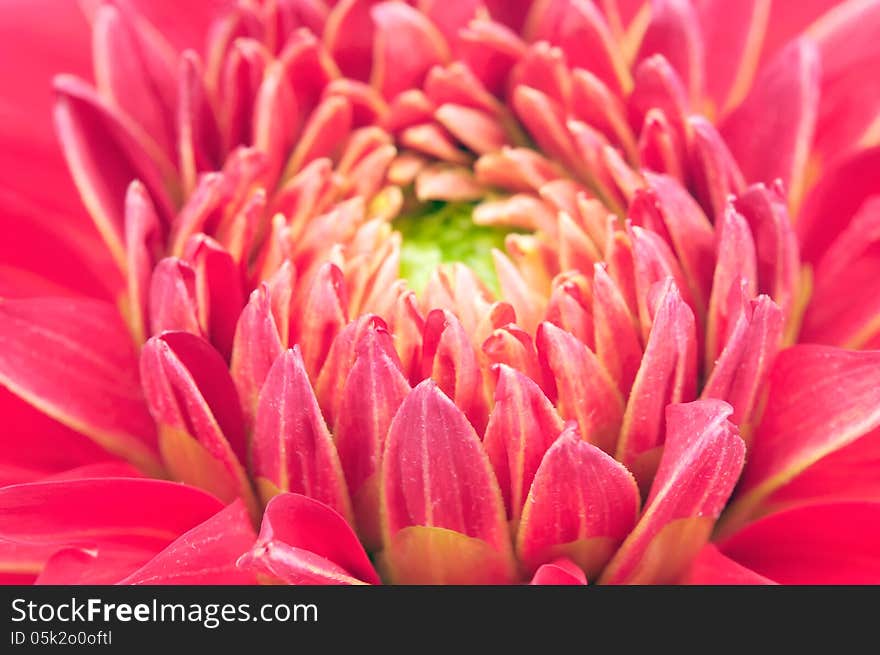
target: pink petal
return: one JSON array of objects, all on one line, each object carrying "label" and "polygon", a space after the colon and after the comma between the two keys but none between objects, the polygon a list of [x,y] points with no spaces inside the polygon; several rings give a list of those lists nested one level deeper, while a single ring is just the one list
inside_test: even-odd
[{"label": "pink petal", "polygon": [[764,585],[775,584],[773,581],[745,567],[726,556],[713,544],[707,544],[696,557],[690,570],[683,581],[684,584],[699,585]]},{"label": "pink petal", "polygon": [[628,583],[674,583],[687,570],[708,539],[715,521],[723,509],[736,483],[743,465],[745,448],[734,427],[727,419],[732,410],[725,402],[702,399],[693,403],[670,405],[667,409],[668,436],[662,458],[641,518],[602,575],[601,582],[613,584]]},{"label": "pink petal", "polygon": [[535,585],[587,585],[587,579],[582,570],[568,558],[558,558],[552,562],[545,564],[538,568],[531,580],[530,584]]},{"label": "pink petal", "polygon": [[880,147],[875,147],[855,154],[828,169],[807,195],[796,223],[796,229],[801,246],[802,259],[815,265],[834,241],[846,228],[867,198],[880,192],[880,187],[876,180],[875,171],[880,170]]},{"label": "pink petal", "polygon": [[334,439],[353,503],[357,527],[363,541],[376,550],[382,544],[379,520],[379,467],[387,433],[398,408],[410,391],[410,387],[403,374],[389,334],[383,328],[367,331],[357,346],[357,354],[339,390],[340,398],[333,430]]},{"label": "pink petal", "polygon": [[871,145],[877,145],[877,114],[880,107],[880,87],[875,80],[875,72],[880,59],[880,46],[876,37],[880,23],[880,8],[871,0],[852,0],[839,4],[810,26],[807,34],[817,42],[822,63],[821,90],[815,148],[819,157],[826,161],[834,161],[844,154]]},{"label": "pink petal", "polygon": [[[477,435],[465,417],[430,379],[415,388],[405,399],[391,425],[383,456],[381,494],[384,509],[385,555],[393,579],[398,582],[510,582],[513,574],[512,552],[501,495],[490,464]],[[452,556],[456,545],[460,554],[458,561]]]},{"label": "pink petal", "polygon": [[524,508],[516,539],[518,558],[529,574],[556,555],[566,555],[590,578],[599,572],[636,523],[639,509],[639,495],[635,480],[626,468],[604,452],[581,439],[575,424],[570,422],[560,436],[546,452],[536,472]]},{"label": "pink petal", "polygon": [[603,366],[617,383],[622,394],[627,395],[636,377],[642,358],[642,350],[637,323],[627,307],[625,298],[603,266],[597,264],[594,269],[593,286],[593,303],[592,307],[596,353]]},{"label": "pink petal", "polygon": [[[695,101],[702,96],[705,76],[705,44],[695,8],[687,0],[651,0],[651,20],[643,37],[637,57],[637,61],[655,54],[663,55],[676,71],[685,84],[690,98]],[[711,51],[718,47],[716,43],[712,43]]]},{"label": "pink petal", "polygon": [[486,452],[497,477],[507,511],[507,516],[514,526],[518,524],[526,498],[537,470],[546,451],[562,432],[563,422],[548,399],[531,379],[506,365],[500,365],[495,368],[498,377],[495,389],[494,407],[490,415],[483,443]]},{"label": "pink petal", "polygon": [[[759,74],[746,99],[722,124],[721,132],[748,181],[771,183],[780,178],[792,199],[800,199],[804,190],[807,160],[816,124],[819,99],[819,56],[815,46],[809,41],[801,40],[782,50]],[[775,107],[774,112],[767,112],[766,107]]]},{"label": "pink petal", "polygon": [[252,550],[241,558],[239,566],[290,584],[380,584],[380,580],[350,525],[334,510],[316,500],[294,493],[285,493],[272,499],[266,507],[259,537]]},{"label": "pink petal", "polygon": [[302,349],[303,357],[310,379],[316,379],[327,357],[334,337],[348,323],[346,290],[343,275],[338,267],[327,262],[320,267],[304,299],[297,304],[300,308],[299,315],[292,330],[291,343],[298,343]]},{"label": "pink petal", "polygon": [[290,491],[308,496],[328,505],[348,519],[353,515],[338,455],[311,388],[298,346],[279,355],[268,374],[260,395],[251,449],[251,469],[264,502],[279,492]]},{"label": "pink petal", "polygon": [[877,347],[880,328],[880,305],[877,300],[880,295],[880,195],[868,199],[852,220],[850,224],[834,241],[819,262],[814,273],[815,282],[800,337],[804,341],[826,343],[851,348]]},{"label": "pink petal", "polygon": [[96,478],[14,485],[0,489],[0,538],[36,544],[51,544],[59,547],[70,545],[134,546],[158,550],[165,547],[181,534],[208,519],[222,509],[222,504],[213,496],[197,488],[172,482],[143,478]]},{"label": "pink petal", "polygon": [[140,386],[133,343],[115,308],[102,302],[69,299],[0,300],[0,382],[14,393],[60,422],[88,436],[100,445],[149,471],[158,471],[155,428],[146,408]]},{"label": "pink petal", "polygon": [[779,353],[770,375],[767,405],[750,451],[749,461],[735,502],[724,526],[728,531],[744,519],[760,513],[770,495],[813,464],[868,434],[880,424],[880,352],[847,351],[825,346],[799,345]]},{"label": "pink petal", "polygon": [[150,313],[150,334],[155,335],[167,330],[183,331],[199,336],[204,335],[200,319],[200,309],[196,289],[196,278],[194,269],[186,262],[174,257],[169,257],[160,261],[153,271],[150,283],[149,305]]},{"label": "pink petal", "polygon": [[623,416],[623,399],[616,385],[602,366],[593,352],[573,336],[550,323],[544,321],[539,328],[536,339],[540,360],[555,380],[558,398],[556,404],[562,418],[576,420],[582,438],[608,452],[612,452],[616,444]]},{"label": "pink petal", "polygon": [[255,584],[256,580],[252,573],[236,568],[236,563],[240,556],[251,547],[256,537],[245,504],[237,501],[179,537],[149,561],[125,578],[119,581],[120,584],[176,584],[214,585]]},{"label": "pink petal", "polygon": [[665,408],[671,403],[685,403],[694,399],[696,392],[696,340],[693,314],[681,298],[675,285],[669,279],[654,289],[656,296],[656,311],[643,358],[631,390],[622,423],[616,456],[634,473],[643,489],[647,488],[660,460],[661,447],[667,439],[668,427],[664,424]]},{"label": "pink petal", "polygon": [[485,429],[488,411],[482,376],[475,350],[461,323],[453,313],[440,309],[430,312],[425,322],[422,350],[422,371],[424,377],[431,377],[437,384],[438,388],[446,394],[467,417],[479,434]]},{"label": "pink petal", "polygon": [[241,271],[230,254],[216,241],[204,235],[194,235],[187,244],[185,256],[194,268],[199,309],[202,313],[200,318],[209,339],[227,360],[230,356],[237,322],[245,303]]},{"label": "pink petal", "polygon": [[247,502],[252,511],[256,511],[253,495],[242,464],[245,460],[245,444],[244,423],[236,391],[223,359],[215,349],[203,339],[186,332],[166,332],[149,340],[141,352],[141,377],[150,411],[159,427],[159,442],[164,462],[172,477],[210,490],[227,503],[239,497]]},{"label": "pink petal", "polygon": [[382,92],[387,99],[392,99],[401,92],[420,85],[429,69],[436,64],[445,63],[449,56],[448,46],[442,35],[425,15],[404,3],[394,2],[382,2],[372,7],[370,13],[376,26],[373,41],[373,67],[371,75],[371,84]]},{"label": "pink petal", "polygon": [[727,109],[737,104],[747,92],[756,71],[766,26],[773,3],[768,0],[749,0],[732,3],[721,0],[700,0],[695,6],[705,44],[711,45],[704,50],[706,73],[705,81],[706,91],[718,115],[723,115]]},{"label": "pink petal", "polygon": [[174,55],[163,41],[156,39],[157,32],[143,28],[143,23],[128,11],[122,11],[110,4],[102,4],[92,18],[93,56],[96,85],[101,95],[137,122],[157,143],[169,157],[174,153],[176,127],[174,109],[178,98]]},{"label": "pink petal", "polygon": [[582,2],[572,3],[559,0],[548,0],[534,3],[528,16],[524,32],[530,41],[545,40],[561,48],[571,68],[580,67],[591,71],[616,93],[629,90],[631,80],[622,55],[603,17],[592,2]]},{"label": "pink petal", "polygon": [[744,528],[718,545],[724,555],[766,577],[784,584],[878,584],[880,577],[880,503],[854,502],[850,503],[831,503],[798,507],[770,515]]}]

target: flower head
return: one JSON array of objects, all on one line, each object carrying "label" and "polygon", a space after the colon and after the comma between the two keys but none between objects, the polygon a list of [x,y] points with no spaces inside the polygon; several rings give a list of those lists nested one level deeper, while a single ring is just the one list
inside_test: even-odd
[{"label": "flower head", "polygon": [[[49,231],[68,258],[45,263],[30,238],[24,268],[12,257],[0,307],[0,380],[13,431],[0,457],[0,545],[10,572],[47,582],[523,583],[863,582],[880,580],[877,468],[880,391],[880,309],[876,110],[880,99],[867,82],[880,56],[871,34],[880,23],[876,2],[853,0],[795,16],[771,2],[542,0],[524,3],[283,0],[223,3],[169,30],[159,5],[120,0],[89,3],[93,80],[62,73],[54,78],[53,122],[61,152],[94,231],[81,228],[73,201]],[[53,207],[52,188],[36,193],[40,207]],[[102,284],[82,283],[88,265]]]}]

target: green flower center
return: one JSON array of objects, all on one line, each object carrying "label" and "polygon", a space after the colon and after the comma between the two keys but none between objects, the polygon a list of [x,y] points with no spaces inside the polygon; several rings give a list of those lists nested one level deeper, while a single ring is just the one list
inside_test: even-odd
[{"label": "green flower center", "polygon": [[417,294],[421,294],[434,270],[439,264],[459,262],[466,265],[498,296],[500,291],[491,252],[494,247],[503,251],[505,236],[515,230],[474,224],[471,218],[475,203],[459,203],[429,202],[412,213],[403,215],[394,220],[393,227],[402,234],[400,274]]}]

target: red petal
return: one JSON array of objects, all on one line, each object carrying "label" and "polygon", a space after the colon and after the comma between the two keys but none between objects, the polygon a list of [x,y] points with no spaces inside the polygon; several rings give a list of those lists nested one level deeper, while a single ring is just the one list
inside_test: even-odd
[{"label": "red petal", "polygon": [[748,301],[754,298],[757,292],[757,276],[756,249],[747,221],[729,205],[716,228],[718,236],[718,259],[716,263],[708,309],[705,362],[707,372],[711,372],[718,356],[730,338],[739,317],[743,310],[743,300]]},{"label": "red petal", "polygon": [[564,431],[547,451],[535,475],[523,512],[516,539],[518,558],[529,574],[556,556],[564,555],[570,558],[590,577],[598,574],[636,523],[639,509],[639,494],[634,478],[624,466],[602,451],[581,439],[574,423],[569,423]]},{"label": "red petal", "polygon": [[382,92],[390,100],[403,91],[420,85],[431,66],[445,62],[449,56],[448,47],[442,35],[426,16],[414,8],[399,2],[382,2],[373,7],[370,12],[375,25],[375,33],[373,41],[373,66],[370,83]]},{"label": "red petal", "polygon": [[791,319],[799,291],[800,261],[798,253],[798,244],[784,198],[778,188],[769,189],[761,183],[751,187],[736,199],[735,208],[748,221],[756,249],[758,280],[758,292],[769,294],[782,309],[787,320]]},{"label": "red petal", "polygon": [[687,278],[689,288],[698,308],[704,307],[707,301],[714,261],[715,239],[711,224],[699,206],[681,184],[671,177],[644,172],[648,187],[656,196],[656,210],[662,219],[669,236],[669,242],[677,255],[683,271]]},{"label": "red petal", "polygon": [[532,585],[587,585],[587,579],[582,570],[568,558],[558,558],[552,562],[541,566],[535,573],[530,583]]},{"label": "red petal", "polygon": [[227,503],[240,496],[255,511],[254,498],[242,464],[245,460],[245,440],[243,419],[238,398],[224,361],[217,351],[201,338],[184,332],[167,332],[148,340],[141,353],[141,378],[150,411],[159,427],[159,441],[164,463],[174,478],[209,489]]},{"label": "red petal", "polygon": [[102,302],[69,299],[0,300],[0,382],[14,393],[60,422],[88,436],[100,445],[149,471],[158,471],[155,429],[144,402],[137,373],[136,355],[130,335],[123,325],[115,308]]},{"label": "red petal", "polygon": [[880,328],[880,246],[880,194],[867,200],[846,229],[835,240],[820,260],[815,270],[813,290],[800,337],[802,341],[825,343],[856,349],[875,345]]},{"label": "red petal", "polygon": [[209,585],[255,584],[256,580],[252,573],[237,568],[236,563],[240,556],[252,546],[256,535],[251,525],[247,509],[242,501],[237,501],[182,535],[144,565],[119,582],[121,584],[178,585],[182,584]]},{"label": "red petal", "polygon": [[202,313],[201,322],[205,327],[210,340],[226,359],[230,358],[236,324],[245,302],[242,281],[241,269],[234,261],[229,253],[216,241],[202,234],[198,234],[190,238],[187,244],[185,253],[186,259],[190,261],[196,274],[196,284],[199,307]]},{"label": "red petal", "polygon": [[193,51],[186,51],[181,58],[179,68],[179,100],[176,114],[177,138],[177,150],[179,154],[179,165],[185,191],[190,192],[195,187],[198,173],[215,170],[222,166],[223,157],[221,137],[217,119],[210,101],[205,85],[201,62]]},{"label": "red petal", "polygon": [[657,308],[642,362],[633,384],[623,421],[616,455],[635,475],[644,490],[653,477],[668,428],[664,424],[664,411],[668,404],[692,401],[696,393],[696,340],[693,314],[680,297],[674,284],[669,279],[655,289]]},{"label": "red petal", "polygon": [[298,345],[280,355],[270,370],[260,394],[251,452],[251,469],[264,502],[281,491],[291,491],[308,496],[328,505],[348,519],[353,515],[343,473],[335,446],[322,416],[307,376]]},{"label": "red petal", "polygon": [[127,313],[130,328],[139,342],[146,339],[149,288],[153,265],[153,246],[160,237],[159,231],[160,222],[146,190],[140,182],[135,181],[128,186],[125,202],[125,236],[128,302]]},{"label": "red petal", "polygon": [[169,156],[174,152],[175,136],[174,111],[177,98],[177,86],[173,55],[164,42],[156,40],[157,32],[140,28],[143,24],[138,22],[129,11],[121,11],[112,5],[102,4],[94,15],[92,28],[94,69],[96,85],[101,95],[135,120],[162,148]]},{"label": "red petal", "polygon": [[642,357],[642,349],[637,324],[627,306],[625,298],[603,266],[595,265],[593,281],[593,313],[596,353],[603,366],[617,383],[622,394],[628,395],[637,373]]},{"label": "red petal", "polygon": [[303,357],[310,379],[316,379],[327,357],[334,337],[348,323],[346,291],[343,272],[335,264],[327,263],[320,267],[305,297],[297,304],[300,308],[291,342],[299,344],[302,349]]},{"label": "red petal", "polygon": [[234,339],[231,360],[231,374],[238,393],[248,431],[252,428],[257,406],[258,395],[270,368],[285,346],[279,333],[279,329],[272,310],[269,286],[265,283],[251,293],[250,299],[239,317]]},{"label": "red petal", "polygon": [[726,529],[751,516],[761,513],[762,506],[771,494],[816,462],[863,437],[880,426],[880,351],[854,352],[823,346],[800,345],[779,353],[769,378],[769,396],[760,426],[754,438],[747,467],[736,500],[727,518]]},{"label": "red petal", "polygon": [[481,346],[484,354],[492,364],[504,364],[534,380],[540,385],[544,384],[542,373],[539,366],[537,352],[530,334],[512,323],[494,330]]},{"label": "red petal", "polygon": [[[746,100],[722,123],[721,132],[749,181],[771,183],[780,177],[791,199],[800,199],[804,188],[807,161],[816,123],[819,98],[819,58],[815,46],[809,41],[801,40],[781,51],[759,75]],[[777,108],[773,113],[765,110],[770,106]]]},{"label": "red petal", "polygon": [[580,433],[585,440],[608,452],[612,452],[617,441],[624,409],[623,399],[617,387],[594,354],[582,343],[573,336],[550,323],[544,322],[539,328],[536,339],[540,360],[555,381],[558,394],[557,407],[562,418],[577,420]]},{"label": "red petal", "polygon": [[327,423],[333,425],[339,415],[339,406],[342,400],[342,391],[348,376],[357,358],[359,347],[371,333],[382,340],[387,352],[389,345],[393,350],[393,341],[384,321],[376,315],[364,314],[340,330],[333,340],[326,359],[315,385],[315,394]]},{"label": "red petal", "polygon": [[869,0],[854,0],[839,4],[810,26],[807,34],[818,43],[821,60],[821,92],[815,147],[817,154],[827,161],[833,161],[845,153],[878,143],[877,130],[877,114],[880,107],[880,85],[874,83],[876,68],[880,62],[880,48],[876,37],[880,23],[880,12],[876,3]]},{"label": "red petal", "polygon": [[410,391],[410,387],[402,372],[389,335],[383,328],[366,331],[357,346],[357,356],[338,391],[340,397],[333,432],[334,439],[353,503],[358,532],[367,546],[376,549],[381,545],[381,534],[379,520],[379,465],[389,427],[400,405]]},{"label": "red petal", "polygon": [[582,2],[572,3],[559,0],[547,0],[533,3],[523,31],[530,41],[545,40],[561,48],[571,68],[583,68],[589,70],[616,93],[630,90],[631,80],[623,56],[604,19],[592,2]]},{"label": "red petal", "polygon": [[738,479],[743,464],[745,448],[733,425],[727,419],[732,410],[725,402],[713,400],[701,400],[693,403],[672,405],[667,408],[668,436],[659,467],[641,518],[602,575],[601,581],[609,584],[632,583],[672,583],[679,580],[708,539],[715,521],[721,512]]},{"label": "red petal", "polygon": [[323,37],[326,48],[345,76],[364,81],[368,79],[372,64],[374,25],[370,15],[370,8],[376,4],[376,0],[342,0],[336,4],[328,16]]},{"label": "red petal", "polygon": [[150,139],[126,117],[107,105],[83,81],[70,77],[59,77],[55,82],[57,97],[54,113],[56,129],[65,157],[83,201],[111,252],[120,263],[124,260],[122,243],[125,189],[133,179],[140,179],[149,191],[160,213],[166,217],[173,215],[172,202],[164,186],[175,177],[172,165]]},{"label": "red petal", "polygon": [[775,584],[773,581],[745,567],[722,554],[714,544],[707,544],[695,559],[691,568],[682,584],[701,585],[762,585]]},{"label": "red petal", "polygon": [[[385,554],[393,579],[398,583],[483,581],[510,582],[513,574],[513,559],[501,495],[490,464],[477,435],[465,417],[431,380],[425,380],[407,396],[392,422],[383,456],[381,494],[384,512]],[[447,548],[460,548],[460,560]]]},{"label": "red petal", "polygon": [[150,283],[149,309],[150,315],[150,333],[156,335],[167,330],[183,331],[199,336],[203,335],[200,319],[200,309],[197,297],[195,272],[190,264],[175,257],[169,257],[160,261],[154,269]]},{"label": "red petal", "polygon": [[872,148],[856,154],[825,171],[821,178],[811,190],[804,203],[796,224],[803,259],[812,263],[817,263],[836,238],[844,231],[866,199],[880,191],[874,171],[880,170],[880,148]]},{"label": "red petal", "polygon": [[285,493],[272,499],[266,508],[258,541],[251,551],[241,558],[241,566],[290,584],[379,584],[380,580],[350,525],[335,511],[316,500],[294,493]]},{"label": "red petal", "polygon": [[784,319],[781,310],[766,296],[761,296],[748,306],[738,319],[729,339],[704,387],[701,398],[716,398],[727,401],[734,409],[731,421],[740,427],[744,439],[748,444],[754,425],[754,413],[763,400],[762,392],[771,368],[782,341]]},{"label": "red petal", "polygon": [[482,434],[485,428],[488,410],[481,371],[474,348],[467,334],[456,316],[445,310],[434,310],[428,316],[425,323],[422,348],[423,376],[430,376],[444,393],[452,399],[465,414],[478,433]]},{"label": "red petal", "polygon": [[563,422],[550,402],[533,381],[521,373],[505,365],[500,365],[495,368],[498,378],[495,389],[495,404],[490,416],[484,439],[484,447],[497,477],[507,511],[507,516],[514,526],[518,524],[524,503],[536,472],[546,451],[562,432]]},{"label": "red petal", "polygon": [[880,578],[880,503],[832,503],[794,508],[768,516],[746,527],[721,543],[720,548],[725,555],[764,576],[783,584],[879,584]]},{"label": "red petal", "polygon": [[15,485],[0,489],[0,538],[36,544],[102,546],[125,545],[161,549],[187,530],[208,519],[222,509],[222,505],[215,497],[195,487],[146,478],[95,478]]},{"label": "red petal", "polygon": [[746,94],[756,71],[764,34],[772,2],[768,0],[749,0],[732,3],[721,0],[703,0],[695,4],[705,43],[711,46],[705,49],[706,91],[718,116],[724,114],[731,107],[736,105]]},{"label": "red petal", "polygon": [[[705,45],[696,10],[691,3],[684,0],[651,0],[650,22],[643,37],[637,57],[637,62],[655,54],[661,54],[674,68],[684,83],[692,100],[696,101],[702,97],[705,73]],[[717,47],[713,42],[710,51]]]}]

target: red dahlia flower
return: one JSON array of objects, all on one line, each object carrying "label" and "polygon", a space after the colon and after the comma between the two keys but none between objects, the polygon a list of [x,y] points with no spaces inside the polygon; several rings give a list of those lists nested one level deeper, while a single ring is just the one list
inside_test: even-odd
[{"label": "red dahlia flower", "polygon": [[880,350],[880,260],[880,37],[880,2],[767,0],[382,1],[248,0],[186,4],[133,0],[60,1],[4,4],[0,268],[0,435],[0,567],[8,580],[41,582],[204,583],[769,583],[880,582]]}]

